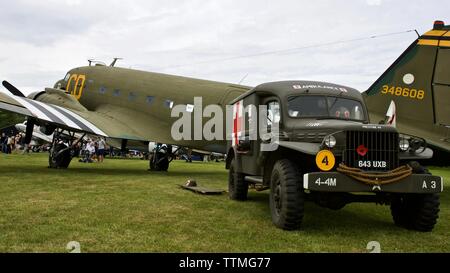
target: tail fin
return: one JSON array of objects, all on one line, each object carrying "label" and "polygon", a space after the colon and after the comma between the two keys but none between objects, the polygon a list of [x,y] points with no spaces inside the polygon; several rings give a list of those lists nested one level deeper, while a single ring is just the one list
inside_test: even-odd
[{"label": "tail fin", "polygon": [[[430,142],[442,142],[447,132],[446,125],[450,125],[450,25],[446,25],[441,21],[436,21],[432,30],[421,36],[409,46],[407,50],[398,58],[364,94],[365,100],[370,113],[371,121],[377,123],[385,118],[386,109],[390,106],[392,100],[395,104],[398,131],[427,138],[433,134]],[[450,151],[450,143],[442,143]]]}]

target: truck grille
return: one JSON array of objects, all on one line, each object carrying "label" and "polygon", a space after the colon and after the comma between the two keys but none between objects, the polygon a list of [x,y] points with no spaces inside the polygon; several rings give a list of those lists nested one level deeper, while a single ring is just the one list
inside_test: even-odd
[{"label": "truck grille", "polygon": [[398,149],[398,133],[394,132],[364,131],[346,131],[346,147],[344,151],[343,161],[347,166],[352,167],[359,168],[366,171],[386,171],[394,169],[399,166]]}]

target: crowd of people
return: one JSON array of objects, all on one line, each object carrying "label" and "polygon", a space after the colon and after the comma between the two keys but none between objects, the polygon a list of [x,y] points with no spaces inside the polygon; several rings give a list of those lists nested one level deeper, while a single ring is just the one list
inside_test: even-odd
[{"label": "crowd of people", "polygon": [[0,144],[1,152],[5,154],[19,153],[21,150],[23,154],[29,152],[30,148],[29,145],[24,144],[25,134],[21,133],[13,134],[14,133],[7,134],[3,132],[2,134],[1,132]]},{"label": "crowd of people", "polygon": [[[74,148],[75,152],[75,156],[80,156],[80,162],[89,163],[96,162],[103,163],[106,153],[111,155],[110,147],[106,144],[106,140],[103,138],[93,139],[95,138],[88,138],[88,139],[77,142],[79,143]],[[48,151],[51,144],[35,145],[34,141],[29,145],[25,143],[25,134],[20,132],[16,134],[12,132],[8,134],[2,131],[0,142],[0,152],[5,154],[20,153],[24,154],[32,151]]]},{"label": "crowd of people", "polygon": [[102,163],[104,160],[106,152],[107,146],[106,142],[104,138],[100,138],[95,140],[93,139],[88,139],[79,143],[78,142],[79,156],[80,157],[79,161],[85,163],[91,163],[96,161],[97,162]]}]

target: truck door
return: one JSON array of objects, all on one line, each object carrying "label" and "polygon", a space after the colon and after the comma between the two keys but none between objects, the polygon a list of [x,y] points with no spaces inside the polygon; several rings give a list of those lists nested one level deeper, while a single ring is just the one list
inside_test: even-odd
[{"label": "truck door", "polygon": [[[240,160],[241,172],[250,175],[258,175],[258,167],[256,163],[258,152],[258,137],[257,133],[258,129],[257,126],[258,114],[257,110],[258,104],[258,98],[255,93],[239,101],[234,104],[233,122],[232,126],[233,130],[233,137],[232,144],[235,148],[236,155]],[[248,111],[252,105],[256,111]]]}]

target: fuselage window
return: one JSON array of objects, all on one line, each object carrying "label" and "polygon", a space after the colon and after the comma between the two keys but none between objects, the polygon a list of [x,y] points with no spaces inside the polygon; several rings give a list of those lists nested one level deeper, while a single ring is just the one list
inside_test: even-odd
[{"label": "fuselage window", "polygon": [[152,96],[147,96],[146,100],[147,104],[152,104],[153,100],[154,102],[154,97]]},{"label": "fuselage window", "polygon": [[128,96],[128,98],[130,101],[134,101],[136,97],[136,94],[132,92],[130,92]]},{"label": "fuselage window", "polygon": [[194,105],[190,104],[187,104],[186,107],[186,112],[192,113],[194,110]]},{"label": "fuselage window", "polygon": [[100,86],[99,93],[101,94],[105,94],[106,92],[106,88],[102,86],[101,88]]},{"label": "fuselage window", "polygon": [[115,97],[120,96],[120,90],[119,89],[115,89],[113,93],[113,96],[117,96]]},{"label": "fuselage window", "polygon": [[174,101],[170,100],[165,100],[165,101],[164,105],[168,108],[172,109],[174,105]]}]

